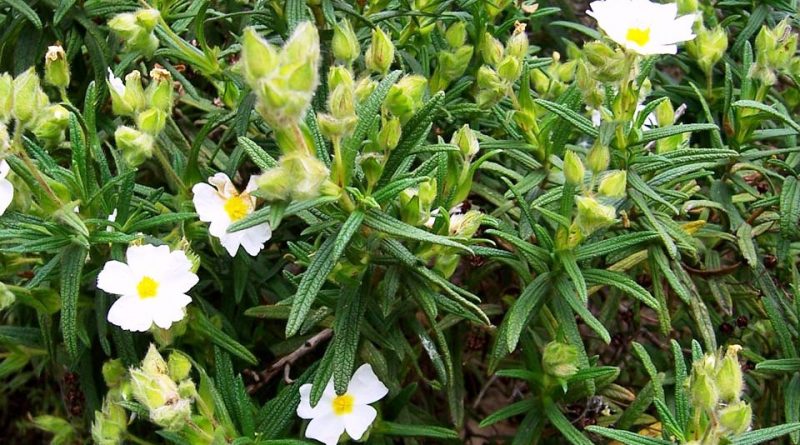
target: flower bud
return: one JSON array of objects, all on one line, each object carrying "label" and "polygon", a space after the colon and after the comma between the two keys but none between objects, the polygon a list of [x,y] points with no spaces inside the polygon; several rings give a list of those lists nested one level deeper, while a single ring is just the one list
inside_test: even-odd
[{"label": "flower bud", "polygon": [[719,395],[722,400],[726,402],[732,402],[738,400],[742,392],[743,386],[743,377],[740,365],[738,359],[738,352],[741,348],[738,344],[729,346],[716,374],[716,384],[719,389]]},{"label": "flower bud", "polygon": [[13,114],[16,119],[27,125],[32,123],[43,108],[48,105],[49,101],[41,88],[39,78],[32,66],[27,70],[15,78],[13,82]]},{"label": "flower bud", "polygon": [[9,290],[5,284],[0,282],[0,312],[6,309],[15,303],[16,299],[14,293]]},{"label": "flower bud", "polygon": [[525,23],[520,22],[516,22],[514,32],[507,42],[505,53],[522,61],[524,61],[528,54],[529,42]]},{"label": "flower bud", "polygon": [[372,32],[371,43],[366,52],[365,57],[365,62],[368,69],[374,72],[381,74],[387,73],[393,61],[395,48],[390,38],[385,34],[381,28],[377,27]]},{"label": "flower bud", "polygon": [[578,353],[575,347],[570,345],[558,342],[550,342],[545,347],[542,357],[542,367],[545,373],[560,379],[566,379],[575,374],[578,370],[577,364],[578,358]]},{"label": "flower bud", "polygon": [[304,153],[294,152],[282,156],[279,161],[279,166],[267,171],[257,179],[258,189],[256,195],[269,200],[286,200],[290,199],[303,200],[319,197],[321,185],[327,180],[330,173],[326,166],[319,160]]},{"label": "flower bud", "polygon": [[268,75],[271,71],[277,67],[278,61],[278,53],[274,46],[262,39],[252,27],[246,28],[242,39],[241,62],[243,68],[243,72],[246,82],[252,86],[259,80]]},{"label": "flower bud", "polygon": [[378,84],[377,82],[371,79],[367,76],[366,76],[359,79],[355,86],[355,92],[356,98],[359,103],[364,101],[374,91]]},{"label": "flower bud", "polygon": [[152,80],[146,91],[146,95],[149,105],[169,114],[172,107],[173,86],[171,74],[167,70],[160,68],[155,68],[149,73]]},{"label": "flower bud", "polygon": [[144,132],[155,136],[162,131],[166,124],[166,115],[162,110],[155,108],[151,108],[144,111],[137,115],[135,120],[138,128]]},{"label": "flower bud", "polygon": [[445,33],[445,38],[449,46],[456,49],[462,46],[466,43],[466,39],[467,35],[465,22],[459,21],[449,26]]},{"label": "flower bud", "polygon": [[626,192],[627,178],[626,171],[622,170],[616,170],[603,177],[598,187],[598,192],[602,195],[609,197],[616,198],[624,197]]},{"label": "flower bud", "polygon": [[400,120],[396,117],[392,117],[387,120],[385,120],[378,134],[378,143],[383,150],[390,151],[394,149],[399,142],[402,133]]},{"label": "flower bud", "polygon": [[574,185],[582,185],[583,183],[585,172],[584,166],[579,157],[575,152],[569,150],[564,154],[563,170],[565,179],[568,184]]},{"label": "flower bud", "polygon": [[343,20],[334,26],[334,31],[332,41],[333,52],[336,59],[347,63],[351,63],[359,57],[361,48],[352,26],[348,20]]},{"label": "flower bud", "polygon": [[150,411],[150,419],[156,424],[164,428],[168,431],[180,431],[187,423],[191,415],[191,400],[185,399],[179,399],[175,402],[163,405]]},{"label": "flower bud", "polygon": [[167,362],[168,374],[172,380],[178,382],[188,378],[192,368],[192,365],[188,357],[182,353],[174,350],[170,355]]},{"label": "flower bud", "polygon": [[138,33],[143,32],[141,25],[137,21],[136,16],[132,13],[123,13],[115,16],[108,21],[108,25],[110,29],[122,38],[126,40],[131,38]]},{"label": "flower bud", "polygon": [[610,162],[610,152],[608,147],[599,143],[594,144],[587,154],[587,163],[592,172],[596,174],[607,169]]},{"label": "flower bud", "polygon": [[432,178],[419,184],[417,192],[417,195],[419,199],[420,211],[426,215],[430,214],[433,203],[437,196],[437,182],[435,178]]},{"label": "flower bud", "polygon": [[153,344],[150,344],[148,351],[142,363],[142,369],[145,373],[152,374],[166,374],[168,371],[168,366],[166,362]]},{"label": "flower bud", "polygon": [[705,73],[709,74],[717,62],[721,59],[728,47],[728,40],[726,32],[722,27],[718,26],[710,30],[702,26],[696,33],[696,38],[686,43],[686,49],[688,53],[698,64]]},{"label": "flower bud", "polygon": [[144,30],[148,32],[153,31],[157,24],[160,17],[160,14],[158,10],[150,8],[145,9],[140,9],[135,13],[135,17],[137,24],[141,26]]},{"label": "flower bud", "polygon": [[107,81],[112,102],[112,110],[116,115],[127,116],[134,115],[143,109],[146,101],[144,92],[141,82],[141,74],[135,70],[128,74],[125,78],[125,83],[114,75],[109,68],[109,74]]},{"label": "flower bud", "polygon": [[678,14],[680,16],[689,14],[694,13],[698,10],[698,0],[677,0]]},{"label": "flower bud", "polygon": [[115,134],[115,141],[117,148],[123,152],[123,156],[129,165],[133,167],[137,167],[152,156],[155,142],[152,136],[148,134],[126,126],[121,126],[116,129]]},{"label": "flower bud", "polygon": [[791,61],[797,50],[797,44],[798,38],[797,34],[793,33],[789,24],[788,19],[784,19],[773,28],[763,26],[756,38],[755,44],[757,64],[762,65],[772,70],[783,71],[787,70],[790,66]]},{"label": "flower bud", "polygon": [[497,73],[502,79],[508,82],[513,82],[517,80],[522,73],[522,65],[517,57],[510,56],[505,56],[497,67]]},{"label": "flower bud", "polygon": [[588,236],[598,230],[612,225],[616,219],[616,211],[614,207],[602,204],[592,197],[576,196],[577,212],[576,223],[583,236]]},{"label": "flower bud", "polygon": [[689,389],[690,397],[695,408],[710,411],[716,407],[719,399],[719,395],[714,374],[715,370],[715,361],[713,357],[709,355],[693,364],[693,368],[690,380]]},{"label": "flower bud", "polygon": [[64,130],[68,127],[69,111],[61,105],[56,104],[48,106],[41,111],[38,115],[32,131],[40,141],[50,146],[56,145],[62,141],[64,137]]},{"label": "flower bud", "polygon": [[504,48],[500,41],[492,36],[488,32],[484,34],[480,47],[480,51],[484,62],[489,65],[496,67],[503,58]]},{"label": "flower bud", "polygon": [[583,53],[590,65],[590,71],[593,77],[602,82],[615,82],[620,80],[625,74],[624,54],[621,50],[612,48],[603,42],[597,41],[593,41],[584,45],[583,49]]},{"label": "flower bud", "polygon": [[464,159],[468,161],[472,159],[479,151],[479,143],[474,133],[470,128],[468,124],[466,124],[454,133],[451,140],[451,144],[458,146]]},{"label": "flower bud", "polygon": [[737,435],[745,432],[750,428],[752,421],[752,410],[750,405],[742,401],[738,401],[738,402],[731,404],[724,408],[719,412],[719,422],[721,426],[732,434]]},{"label": "flower bud", "polygon": [[509,6],[512,0],[494,0],[492,1],[483,2],[484,7],[491,18],[494,18]]},{"label": "flower bud", "polygon": [[126,428],[127,430],[127,416],[124,409],[115,403],[108,400],[103,401],[103,407],[102,411],[95,411],[95,418],[91,428],[91,433],[94,443],[98,445],[119,445],[124,443]]},{"label": "flower bud", "polygon": [[419,75],[407,75],[400,79],[396,84],[392,86],[384,102],[384,106],[394,115],[400,117],[402,121],[406,121],[423,104],[423,98],[427,85],[427,79]]},{"label": "flower bud", "polygon": [[383,155],[373,152],[369,152],[363,154],[359,159],[359,165],[360,165],[368,184],[372,185],[378,182],[383,170]]},{"label": "flower bud", "polygon": [[157,409],[174,400],[178,399],[178,389],[176,383],[171,380],[166,374],[151,374],[146,372],[141,369],[136,368],[130,370],[133,397],[150,411]]},{"label": "flower bud", "polygon": [[0,77],[0,122],[5,123],[11,118],[13,111],[13,79],[9,73],[3,73]]},{"label": "flower bud", "polygon": [[656,106],[655,113],[656,121],[659,127],[664,127],[669,126],[673,124],[675,120],[675,113],[672,105],[669,100],[664,100]]},{"label": "flower bud", "polygon": [[70,72],[69,65],[66,59],[66,55],[63,49],[60,45],[49,46],[45,58],[45,81],[49,84],[58,88],[66,88],[70,82]]},{"label": "flower bud", "polygon": [[471,210],[462,214],[455,214],[450,216],[449,235],[452,236],[468,238],[473,236],[477,231],[482,221],[483,215],[482,213],[476,210]]},{"label": "flower bud", "polygon": [[104,363],[102,367],[102,374],[106,385],[110,388],[114,388],[121,384],[126,377],[128,371],[122,363],[120,359],[113,359]]}]

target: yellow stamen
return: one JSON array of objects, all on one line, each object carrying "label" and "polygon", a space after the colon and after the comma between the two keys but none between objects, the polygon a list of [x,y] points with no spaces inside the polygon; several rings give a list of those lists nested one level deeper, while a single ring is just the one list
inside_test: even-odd
[{"label": "yellow stamen", "polygon": [[224,209],[232,221],[236,221],[241,219],[249,213],[249,207],[247,201],[240,196],[234,196],[227,199],[224,205]]},{"label": "yellow stamen", "polygon": [[351,413],[353,411],[354,403],[354,397],[348,394],[343,394],[345,395],[338,396],[334,399],[332,404],[334,413],[339,416]]},{"label": "yellow stamen", "polygon": [[142,278],[137,286],[137,291],[139,295],[140,299],[152,298],[156,296],[159,285],[159,283],[153,279],[147,276]]},{"label": "yellow stamen", "polygon": [[646,28],[642,29],[638,28],[629,28],[626,35],[627,40],[635,43],[640,46],[645,46],[650,40],[650,28]]}]

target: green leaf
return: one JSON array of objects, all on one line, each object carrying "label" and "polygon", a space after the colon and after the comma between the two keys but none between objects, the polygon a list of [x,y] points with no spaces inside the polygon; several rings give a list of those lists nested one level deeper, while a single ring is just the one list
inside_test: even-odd
[{"label": "green leaf", "polygon": [[678,251],[675,243],[654,215],[640,192],[634,189],[635,190],[629,190],[629,195],[634,202],[637,208],[642,211],[645,217],[652,227],[659,235],[670,257],[674,259],[678,258]]},{"label": "green leaf", "polygon": [[254,365],[258,363],[258,359],[245,347],[235,340],[230,336],[215,326],[204,314],[199,311],[193,311],[192,316],[192,323],[189,325],[199,333],[207,338],[213,343],[231,354],[243,360],[249,364]]},{"label": "green leaf", "polygon": [[[523,330],[539,305],[550,290],[550,277],[549,273],[543,273],[538,276],[530,283],[525,288],[510,309],[503,321],[497,336],[498,340],[498,344],[495,348],[505,347],[508,353],[515,350],[521,334]],[[500,345],[501,341],[505,343]],[[504,337],[501,333],[505,333]]]},{"label": "green leaf", "polygon": [[577,445],[592,445],[592,442],[587,439],[579,430],[577,430],[561,411],[555,403],[551,402],[545,404],[544,410],[547,417],[550,421],[561,433],[570,444]]},{"label": "green leaf", "polygon": [[572,252],[566,251],[558,253],[558,257],[563,269],[570,278],[580,300],[585,304],[588,302],[588,296],[585,279],[584,278]]},{"label": "green leaf", "polygon": [[383,435],[405,437],[422,437],[447,440],[455,440],[459,438],[459,434],[450,429],[436,426],[403,424],[386,421],[381,421],[375,428],[375,432]]},{"label": "green leaf", "polygon": [[598,269],[589,269],[583,271],[583,275],[588,285],[607,285],[612,286],[639,300],[649,307],[656,309],[659,307],[657,300],[645,289],[633,280],[624,274],[613,271]]},{"label": "green leaf", "polygon": [[389,215],[376,210],[369,210],[364,221],[365,225],[375,230],[391,235],[402,238],[431,243],[451,247],[473,254],[472,250],[468,247],[460,243],[449,238],[422,230],[401,221]]},{"label": "green leaf", "polygon": [[583,261],[594,258],[609,256],[624,250],[659,239],[660,235],[654,231],[646,231],[635,232],[612,237],[607,239],[589,244],[585,244],[578,247],[576,253],[576,261]]},{"label": "green leaf", "polygon": [[345,287],[339,296],[333,328],[334,333],[332,346],[334,351],[333,370],[334,387],[337,394],[345,394],[355,366],[356,353],[358,348],[361,325],[363,320],[369,293],[369,275],[361,278],[362,287],[351,286]]},{"label": "green leaf", "polygon": [[791,373],[800,371],[800,358],[785,358],[781,359],[777,359],[765,360],[757,364],[756,369],[760,371],[771,372]]},{"label": "green leaf", "polygon": [[601,435],[610,439],[615,440],[627,445],[670,445],[673,443],[661,439],[645,436],[628,431],[621,430],[617,430],[609,428],[590,425],[586,429],[591,432]]},{"label": "green leaf", "polygon": [[597,129],[590,120],[565,106],[560,104],[541,99],[537,99],[533,102],[554,113],[568,122],[582,132],[587,135],[594,138],[598,137],[599,134]]},{"label": "green leaf", "polygon": [[788,239],[793,237],[798,231],[798,226],[800,223],[800,189],[797,178],[793,176],[789,176],[785,178],[780,195],[780,227],[782,236]]},{"label": "green leaf", "polygon": [[644,131],[640,140],[635,143],[637,144],[644,144],[678,134],[707,130],[718,130],[717,124],[709,123],[698,123],[694,124],[687,124],[656,128],[651,130]]},{"label": "green leaf", "polygon": [[800,431],[800,423],[791,423],[747,432],[735,437],[731,440],[732,445],[756,445],[796,431]]},{"label": "green leaf", "polygon": [[795,132],[800,133],[800,125],[784,113],[782,113],[770,106],[754,100],[740,100],[733,103],[731,107],[740,108],[748,108],[755,109],[781,121],[790,126]]},{"label": "green leaf", "polygon": [[255,164],[262,170],[268,170],[278,166],[278,162],[253,141],[246,137],[240,137],[237,139],[239,145],[248,155]]},{"label": "green leaf", "polygon": [[536,401],[532,398],[527,398],[503,407],[488,416],[480,422],[479,427],[484,428],[488,427],[496,423],[507,419],[514,416],[523,414],[534,409],[537,405]]},{"label": "green leaf", "polygon": [[739,246],[741,253],[751,268],[755,268],[758,264],[758,260],[752,232],[752,226],[746,222],[740,225],[736,233],[738,246]]},{"label": "green leaf", "polygon": [[71,245],[65,249],[61,259],[61,271],[60,275],[61,285],[60,289],[61,297],[61,328],[68,354],[73,363],[78,357],[78,302],[83,268],[88,252],[83,246]]},{"label": "green leaf", "polygon": [[35,26],[37,30],[42,30],[43,26],[41,20],[33,9],[25,2],[21,0],[2,0],[2,2],[7,4],[19,12],[29,21]]},{"label": "green leaf", "polygon": [[292,307],[286,327],[286,336],[290,337],[295,335],[302,325],[319,291],[352,237],[365,219],[365,215],[362,211],[358,210],[351,213],[340,229],[335,237],[329,237],[320,247],[314,256],[299,285],[293,301]]}]

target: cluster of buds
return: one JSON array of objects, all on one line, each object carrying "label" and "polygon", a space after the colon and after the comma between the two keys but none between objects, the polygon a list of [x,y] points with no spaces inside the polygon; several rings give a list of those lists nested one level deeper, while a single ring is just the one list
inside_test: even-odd
[{"label": "cluster of buds", "polygon": [[331,139],[346,137],[350,135],[355,127],[357,120],[355,109],[355,88],[353,75],[349,68],[342,66],[331,66],[328,75],[328,87],[330,92],[328,98],[328,113],[322,113],[318,115],[319,128],[325,136]]},{"label": "cluster of buds", "polygon": [[721,60],[727,49],[728,45],[728,36],[724,29],[720,26],[709,29],[700,23],[699,28],[695,32],[696,38],[686,43],[686,49],[688,54],[692,57],[707,76],[710,76],[715,65]]},{"label": "cluster of buds", "polygon": [[129,371],[131,382],[131,391],[135,400],[141,404],[149,411],[150,419],[154,423],[171,431],[177,431],[183,428],[191,414],[193,401],[197,395],[195,385],[189,377],[191,366],[188,358],[179,352],[171,353],[167,363],[155,347],[151,345],[140,368],[134,368]]},{"label": "cluster of buds", "polygon": [[145,90],[142,85],[141,73],[133,71],[126,76],[124,82],[110,71],[107,81],[112,101],[112,111],[117,115],[133,118],[136,127],[120,126],[115,132],[115,141],[129,165],[136,167],[152,156],[155,146],[155,137],[164,129],[167,119],[171,114],[173,102],[173,84],[171,74],[166,70],[157,67],[150,71],[150,82]]},{"label": "cluster of buds", "polygon": [[474,50],[473,46],[466,44],[467,40],[466,26],[464,22],[458,21],[449,26],[445,32],[445,40],[450,48],[440,51],[437,57],[437,65],[431,78],[430,85],[432,92],[437,92],[446,89],[450,83],[464,74],[472,58]]},{"label": "cluster of buds", "polygon": [[777,82],[777,73],[790,71],[795,72],[800,68],[800,62],[794,56],[797,50],[798,40],[797,34],[793,32],[789,24],[788,19],[784,19],[773,28],[763,26],[755,40],[756,62],[752,67],[749,76],[759,80],[763,85],[770,86]]},{"label": "cluster of buds", "polygon": [[[64,131],[68,125],[69,111],[60,104],[51,104],[49,99],[42,87],[40,78],[33,67],[13,78],[7,73],[0,74],[0,122],[1,132],[5,134],[7,124],[13,119],[23,128],[30,130],[34,133],[39,141],[49,146],[55,146],[64,139]],[[65,58],[62,62],[68,74],[68,67]],[[63,48],[59,52],[63,54]],[[68,84],[68,75],[66,80]]]},{"label": "cluster of buds", "polygon": [[546,345],[542,354],[542,368],[546,377],[550,382],[555,381],[561,387],[565,389],[566,381],[578,371],[578,351],[574,346],[564,343],[553,341]]},{"label": "cluster of buds", "polygon": [[475,131],[470,128],[467,123],[452,134],[450,144],[458,147],[458,151],[450,152],[448,158],[448,167],[444,189],[445,196],[449,196],[448,203],[450,205],[464,201],[467,197],[472,186],[474,169],[473,166],[473,161],[480,149],[480,145]]},{"label": "cluster of buds", "polygon": [[244,78],[257,97],[257,110],[268,124],[274,129],[296,125],[301,121],[309,107],[319,80],[318,71],[320,60],[319,36],[316,27],[309,22],[299,23],[282,48],[278,48],[261,38],[253,28],[246,29],[242,41],[241,65]]},{"label": "cluster of buds", "polygon": [[480,49],[484,63],[479,70],[477,75],[478,93],[476,99],[478,106],[482,108],[492,107],[504,97],[511,92],[512,86],[521,76],[528,52],[529,44],[524,23],[517,22],[513,33],[504,47],[502,43],[488,33],[484,34]]},{"label": "cluster of buds", "polygon": [[752,410],[749,404],[741,399],[744,383],[737,352],[742,348],[737,345],[731,345],[724,353],[708,354],[693,363],[692,371],[686,383],[688,387],[692,406],[696,412],[693,428],[695,437],[711,437],[715,440],[702,443],[722,443],[723,439],[733,435],[741,434],[750,428],[752,421]]},{"label": "cluster of buds", "polygon": [[305,200],[317,197],[324,192],[324,187],[329,181],[330,170],[317,158],[305,152],[298,151],[283,155],[279,160],[279,165],[264,172],[257,180],[258,189],[252,194],[269,201],[280,201]]},{"label": "cluster of buds", "polygon": [[109,28],[121,38],[124,40],[126,50],[134,52],[138,52],[147,57],[150,58],[159,46],[159,40],[154,34],[154,30],[159,21],[160,15],[159,11],[155,9],[141,9],[135,12],[119,14],[113,17],[108,23]]},{"label": "cluster of buds", "polygon": [[625,170],[608,170],[610,159],[610,149],[598,140],[588,153],[586,161],[589,167],[591,179],[587,187],[585,181],[586,169],[578,154],[572,151],[566,151],[563,162],[564,183],[583,192],[575,198],[577,213],[569,231],[569,239],[565,241],[569,247],[573,247],[585,238],[597,231],[613,224],[616,220],[616,208],[609,204],[612,200],[626,196],[627,175]]},{"label": "cluster of buds", "polygon": [[406,122],[423,105],[425,93],[427,89],[428,83],[427,79],[419,75],[406,75],[390,88],[389,92],[383,104],[383,111],[391,114],[400,118],[401,122]]},{"label": "cluster of buds", "polygon": [[577,64],[576,60],[572,60],[565,62],[561,62],[561,56],[557,51],[552,54],[553,62],[544,70],[540,69],[532,70],[530,75],[532,84],[541,97],[548,98],[555,98],[565,91],[569,84],[575,77],[576,66]]}]

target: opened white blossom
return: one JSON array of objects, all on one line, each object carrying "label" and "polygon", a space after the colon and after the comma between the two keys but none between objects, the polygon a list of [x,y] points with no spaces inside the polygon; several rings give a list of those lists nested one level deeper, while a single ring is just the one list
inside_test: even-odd
[{"label": "opened white blossom", "polygon": [[264,247],[265,242],[271,238],[271,228],[267,222],[249,228],[234,232],[228,232],[229,225],[252,213],[255,209],[256,198],[249,193],[257,188],[255,176],[251,177],[245,191],[240,194],[226,174],[218,173],[208,179],[208,183],[197,183],[192,190],[194,194],[193,203],[201,221],[210,223],[209,232],[212,236],[217,237],[230,256],[235,256],[240,246],[251,256],[257,255]]},{"label": "opened white blossom", "polygon": [[641,55],[673,54],[677,52],[677,43],[688,41],[694,38],[692,27],[696,17],[693,13],[679,17],[676,3],[667,3],[663,4],[651,2],[647,0],[602,0],[590,3],[590,10],[586,13],[596,19],[600,28],[613,40],[626,49]]},{"label": "opened white blossom", "polygon": [[9,180],[5,179],[10,171],[10,167],[6,160],[0,160],[0,215],[3,215],[13,200],[14,192],[13,184]]},{"label": "opened white blossom", "polygon": [[377,377],[369,364],[364,364],[356,370],[348,385],[347,390],[343,395],[337,395],[334,389],[333,380],[328,383],[318,404],[312,408],[310,402],[311,384],[303,384],[299,390],[301,398],[297,411],[298,416],[304,419],[311,419],[306,429],[305,436],[319,441],[327,445],[335,445],[346,430],[348,437],[359,441],[377,416],[377,411],[369,404],[378,401],[388,393],[388,389]]},{"label": "opened white blossom", "polygon": [[197,275],[192,272],[192,264],[183,250],[172,250],[167,246],[142,245],[128,247],[126,254],[127,264],[119,261],[108,261],[98,276],[97,287],[109,293],[120,295],[111,307],[107,316],[109,322],[126,330],[142,332],[149,330],[153,323],[160,328],[167,329],[175,322],[182,320],[185,315],[185,307],[193,300],[186,294],[198,281]]}]

